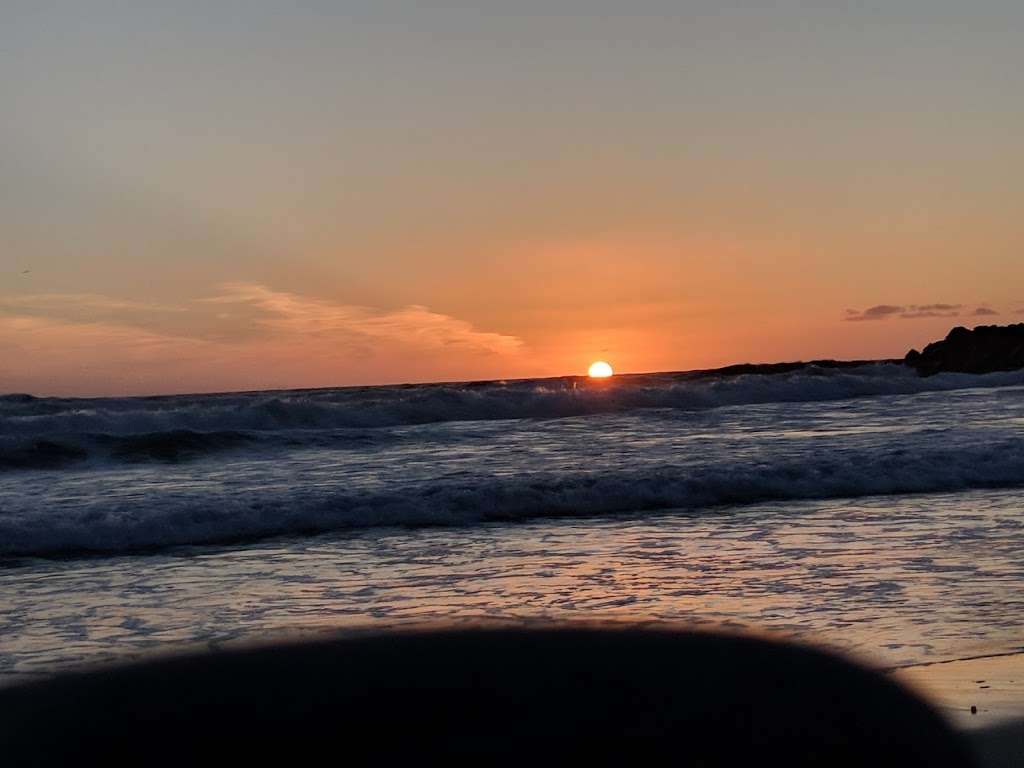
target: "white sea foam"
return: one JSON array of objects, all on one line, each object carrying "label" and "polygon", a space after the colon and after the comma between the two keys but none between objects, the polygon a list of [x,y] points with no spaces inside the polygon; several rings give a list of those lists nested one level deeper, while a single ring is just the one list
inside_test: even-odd
[{"label": "white sea foam", "polygon": [[872,396],[1024,385],[1024,371],[980,375],[944,374],[923,379],[904,366],[880,364],[848,369],[806,368],[788,373],[701,377],[684,374],[651,374],[621,377],[597,384],[566,379],[312,390],[143,398],[63,399],[16,395],[0,396],[0,437],[32,437],[78,435],[139,435],[181,431],[204,432],[306,430],[385,427],[458,421],[564,417],[660,408],[698,410],[746,404],[829,401]]},{"label": "white sea foam", "polygon": [[1024,487],[1024,387],[1024,372],[983,376],[946,375],[921,380],[898,365],[845,370],[804,370],[786,374],[707,378],[655,375],[620,379],[610,387],[584,386],[574,389],[562,380],[90,401],[6,397],[0,405],[0,556],[50,555],[80,551],[114,552],[376,526],[474,525],[488,521],[685,509],[697,514],[755,502]]},{"label": "white sea foam", "polygon": [[838,498],[1024,486],[1024,440],[1006,439],[984,444],[957,447],[941,444],[929,448],[919,440],[912,446],[803,452],[798,456],[760,457],[752,461],[741,455],[708,463],[595,472],[525,473],[510,477],[473,475],[410,481],[389,486],[353,489],[348,482],[236,488],[230,479],[158,486],[110,490],[63,503],[46,494],[13,505],[8,495],[0,509],[0,555],[51,554],[73,551],[107,552],[378,526],[472,525],[489,521],[686,509],[714,515],[717,507],[768,501]]}]

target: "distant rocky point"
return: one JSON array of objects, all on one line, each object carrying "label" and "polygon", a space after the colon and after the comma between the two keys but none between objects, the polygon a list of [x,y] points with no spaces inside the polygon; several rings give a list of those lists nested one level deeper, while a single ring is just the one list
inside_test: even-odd
[{"label": "distant rocky point", "polygon": [[971,330],[964,327],[954,327],[943,340],[929,344],[920,352],[912,349],[905,357],[904,362],[924,377],[944,372],[983,373],[1014,370],[1024,368],[1024,323],[1005,326],[979,326]]}]

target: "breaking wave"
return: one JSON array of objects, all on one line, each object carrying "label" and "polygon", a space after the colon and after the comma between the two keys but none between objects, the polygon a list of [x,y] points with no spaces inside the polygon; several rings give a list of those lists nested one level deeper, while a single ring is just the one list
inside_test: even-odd
[{"label": "breaking wave", "polygon": [[488,522],[676,510],[715,515],[724,505],[1016,487],[1024,486],[1024,440],[1005,438],[959,447],[894,446],[858,450],[812,451],[799,458],[744,460],[738,457],[696,466],[664,465],[599,472],[526,473],[509,476],[452,477],[358,489],[345,482],[281,485],[240,491],[229,482],[147,489],[143,498],[135,491],[96,494],[54,507],[52,500],[27,498],[15,508],[0,509],[0,556],[47,556],[78,552],[116,553],[190,544],[205,544],[383,526],[469,526]]},{"label": "breaking wave", "polygon": [[702,410],[749,404],[827,401],[884,395],[899,395],[977,387],[1024,385],[1024,371],[983,375],[947,374],[922,379],[903,365],[879,364],[843,369],[807,367],[785,373],[720,376],[693,374],[646,374],[621,377],[597,384],[579,378],[357,388],[141,398],[65,399],[12,395],[0,396],[0,470],[61,468],[99,457],[107,461],[181,461],[235,449],[302,444],[356,446],[393,438],[373,431],[379,428],[480,420],[547,419],[648,409]]}]

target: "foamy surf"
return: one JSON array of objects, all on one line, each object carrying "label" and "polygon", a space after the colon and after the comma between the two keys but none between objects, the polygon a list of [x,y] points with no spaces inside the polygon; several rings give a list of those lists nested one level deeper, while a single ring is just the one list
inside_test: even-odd
[{"label": "foamy surf", "polygon": [[[977,389],[862,398],[835,402],[768,403],[691,411],[643,409],[539,421],[459,422],[382,429],[380,440],[369,434],[339,447],[335,433],[276,433],[273,448],[231,445],[192,463],[118,463],[72,471],[9,472],[0,483],[0,554],[8,556],[93,552],[108,553],[384,526],[472,526],[487,522],[681,510],[708,515],[754,503],[1024,487],[1024,389]],[[932,416],[956,408],[956,426],[935,427]]]},{"label": "foamy surf", "polygon": [[720,376],[685,374],[647,374],[622,377],[596,385],[565,379],[443,384],[138,398],[65,399],[10,395],[0,397],[0,470],[78,468],[84,465],[189,460],[223,452],[313,446],[358,449],[396,439],[386,428],[456,422],[562,418],[661,409],[692,411],[757,404],[826,402],[871,397],[1024,385],[1024,371],[983,375],[947,374],[922,379],[903,365],[877,364],[845,369],[809,367],[785,373]]}]

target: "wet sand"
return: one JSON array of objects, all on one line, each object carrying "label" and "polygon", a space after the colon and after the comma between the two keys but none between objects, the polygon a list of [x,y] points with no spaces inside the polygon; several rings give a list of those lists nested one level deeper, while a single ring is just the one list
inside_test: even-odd
[{"label": "wet sand", "polygon": [[893,672],[894,676],[935,702],[942,713],[957,727],[966,732],[976,751],[980,764],[983,768],[1024,767],[1024,653],[1012,653],[906,667]]}]

